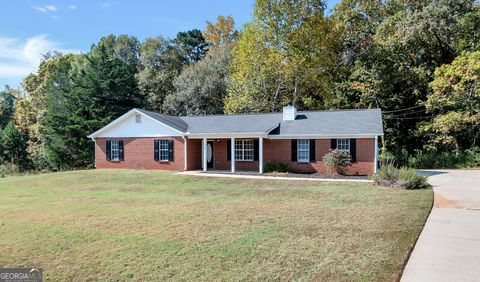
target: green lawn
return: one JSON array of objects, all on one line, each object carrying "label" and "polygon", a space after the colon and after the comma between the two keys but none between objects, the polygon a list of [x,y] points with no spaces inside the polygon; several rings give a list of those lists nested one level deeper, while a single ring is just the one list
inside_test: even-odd
[{"label": "green lawn", "polygon": [[401,272],[403,264],[423,225],[432,204],[432,190],[413,191],[384,189],[365,183],[326,183],[270,180],[248,180],[178,176],[168,172],[148,171],[132,171],[92,170],[28,176],[0,178],[0,267],[42,267],[47,281],[82,280],[122,281],[127,280],[204,280],[293,280],[298,281],[321,280],[395,280]]}]

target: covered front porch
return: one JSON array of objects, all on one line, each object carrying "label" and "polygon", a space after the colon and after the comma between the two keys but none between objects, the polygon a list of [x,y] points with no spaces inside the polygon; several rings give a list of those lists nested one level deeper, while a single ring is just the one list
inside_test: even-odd
[{"label": "covered front porch", "polygon": [[188,150],[192,154],[201,154],[199,168],[204,172],[229,173],[247,173],[262,174],[263,170],[264,158],[263,159],[264,140],[263,136],[242,136],[225,138],[224,136],[210,136],[201,138],[189,138],[190,142],[198,149],[194,151]]}]

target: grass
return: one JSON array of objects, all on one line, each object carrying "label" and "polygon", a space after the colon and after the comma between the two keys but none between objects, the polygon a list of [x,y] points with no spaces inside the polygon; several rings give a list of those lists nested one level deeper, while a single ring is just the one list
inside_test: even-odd
[{"label": "grass", "polygon": [[132,280],[199,280],[203,281],[252,280],[293,280],[298,281],[321,280],[396,280],[401,273],[403,264],[425,221],[432,203],[432,189],[414,191],[379,188],[367,183],[328,183],[269,180],[210,179],[180,176],[168,172],[116,170],[91,170],[28,176],[0,178],[0,266],[5,267],[42,267],[46,281],[83,280],[117,281]]}]

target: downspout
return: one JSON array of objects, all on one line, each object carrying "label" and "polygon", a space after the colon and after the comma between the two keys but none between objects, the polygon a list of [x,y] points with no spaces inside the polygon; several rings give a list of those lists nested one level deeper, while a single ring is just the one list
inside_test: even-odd
[{"label": "downspout", "polygon": [[96,168],[96,147],[97,143],[96,145],[96,140],[93,136],[92,138],[91,138],[93,142],[94,140],[94,168]]},{"label": "downspout", "polygon": [[187,138],[184,136],[182,136],[182,138],[184,141],[184,171],[187,171],[187,166],[188,168],[187,163]]},{"label": "downspout", "polygon": [[375,135],[375,139],[374,156],[374,173],[376,174],[378,170],[378,135]]}]

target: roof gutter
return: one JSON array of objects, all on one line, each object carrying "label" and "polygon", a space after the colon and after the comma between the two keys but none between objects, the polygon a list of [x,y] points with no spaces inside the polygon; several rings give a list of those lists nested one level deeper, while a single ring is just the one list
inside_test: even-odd
[{"label": "roof gutter", "polygon": [[269,135],[268,138],[271,139],[300,139],[304,138],[309,139],[325,139],[346,138],[375,138],[375,136],[383,136],[383,133],[379,134],[342,134],[330,135],[322,134],[289,134]]},{"label": "roof gutter", "polygon": [[267,133],[265,132],[233,132],[227,133],[229,132],[221,133],[193,133],[187,132],[185,135],[189,138],[237,138],[241,138],[256,137],[254,138],[261,137],[267,137]]}]

